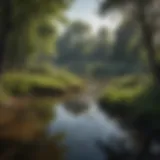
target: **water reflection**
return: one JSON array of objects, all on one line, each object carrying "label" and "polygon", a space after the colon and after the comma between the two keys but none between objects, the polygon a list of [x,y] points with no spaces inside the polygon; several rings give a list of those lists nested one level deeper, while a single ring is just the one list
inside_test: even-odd
[{"label": "water reflection", "polygon": [[59,104],[56,108],[56,119],[53,120],[49,126],[49,127],[48,131],[50,135],[52,135],[56,133],[63,132],[65,133],[66,137],[64,142],[68,147],[67,146],[68,151],[66,155],[66,159],[69,160],[102,160],[104,159],[104,156],[100,150],[96,145],[96,141],[100,140],[105,142],[106,144],[113,145],[113,147],[115,147],[119,145],[117,144],[123,142],[124,147],[125,146],[129,146],[128,134],[121,130],[120,126],[115,122],[108,117],[104,116],[102,112],[99,110],[97,104],[91,101],[90,105],[89,110],[85,111],[82,113],[78,115],[76,113],[76,115],[66,110],[65,106],[63,104]]}]

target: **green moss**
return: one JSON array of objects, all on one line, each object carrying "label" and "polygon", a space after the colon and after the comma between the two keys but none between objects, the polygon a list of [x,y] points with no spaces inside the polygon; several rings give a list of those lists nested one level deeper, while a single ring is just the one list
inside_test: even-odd
[{"label": "green moss", "polygon": [[101,98],[104,99],[110,99],[110,101],[125,101],[127,103],[132,103],[137,96],[143,91],[146,86],[147,83],[148,85],[149,80],[145,80],[145,82],[141,77],[133,76],[128,76],[130,77],[126,77],[115,79],[117,80],[112,80],[107,86],[102,93]]},{"label": "green moss", "polygon": [[8,73],[4,74],[3,79],[2,78],[3,87],[9,94],[16,95],[25,95],[31,93],[32,89],[35,88],[43,89],[47,88],[54,91],[55,90],[66,91],[70,88],[68,87],[75,86],[73,85],[79,86],[83,85],[82,81],[76,77],[68,74],[60,74],[46,75],[34,73],[35,74],[27,73],[28,72],[19,73],[13,72],[15,73]]},{"label": "green moss", "polygon": [[112,80],[104,90],[100,98],[100,102],[103,107],[104,110],[111,113],[112,114],[121,115],[119,116],[124,116],[129,117],[127,116],[133,115],[136,109],[135,104],[135,100],[137,100],[140,95],[144,92],[149,83],[150,82],[151,82],[149,78],[137,76],[129,76],[127,77],[122,77]]}]

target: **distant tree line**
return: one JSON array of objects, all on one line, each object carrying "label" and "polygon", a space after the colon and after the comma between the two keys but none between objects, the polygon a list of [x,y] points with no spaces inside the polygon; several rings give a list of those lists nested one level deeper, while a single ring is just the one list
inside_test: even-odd
[{"label": "distant tree line", "polygon": [[58,55],[56,59],[56,63],[61,66],[65,66],[70,70],[76,73],[89,76],[101,77],[113,75],[119,75],[124,74],[141,72],[146,70],[145,63],[142,63],[142,57],[144,50],[143,44],[141,42],[141,35],[140,30],[137,25],[137,24],[133,22],[126,18],[117,30],[115,34],[115,38],[113,42],[110,39],[109,32],[107,28],[103,27],[98,30],[96,34],[93,33],[90,25],[84,22],[80,21],[76,21],[69,25],[65,32],[60,36],[57,42],[57,49]]}]

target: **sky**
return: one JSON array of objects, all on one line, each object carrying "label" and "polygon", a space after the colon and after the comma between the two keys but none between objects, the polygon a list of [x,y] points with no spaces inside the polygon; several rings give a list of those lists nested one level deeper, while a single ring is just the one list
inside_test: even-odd
[{"label": "sky", "polygon": [[70,8],[66,13],[68,18],[72,20],[81,20],[86,21],[86,22],[91,24],[93,28],[94,32],[95,31],[102,26],[107,26],[110,30],[114,30],[118,24],[119,24],[121,20],[121,16],[118,14],[114,14],[109,16],[109,15],[104,17],[104,18],[99,16],[97,12],[98,12],[98,8],[99,0],[75,0],[71,7]]}]

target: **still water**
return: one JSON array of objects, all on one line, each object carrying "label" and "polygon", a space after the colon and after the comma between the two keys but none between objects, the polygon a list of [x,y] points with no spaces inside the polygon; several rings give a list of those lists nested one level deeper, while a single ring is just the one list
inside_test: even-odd
[{"label": "still water", "polygon": [[66,138],[64,142],[67,147],[68,151],[65,158],[67,160],[103,160],[107,157],[104,154],[97,145],[96,146],[97,141],[101,141],[108,145],[117,148],[115,147],[122,146],[118,148],[129,147],[130,147],[130,142],[128,134],[123,130],[122,130],[120,126],[117,122],[112,120],[109,116],[104,115],[101,111],[98,106],[94,101],[90,101],[88,104],[90,108],[86,110],[81,113],[77,114],[72,113],[65,108],[65,104],[59,104],[56,108],[56,119],[55,119],[50,123],[48,131],[50,135],[52,135],[56,133],[65,133]]}]

